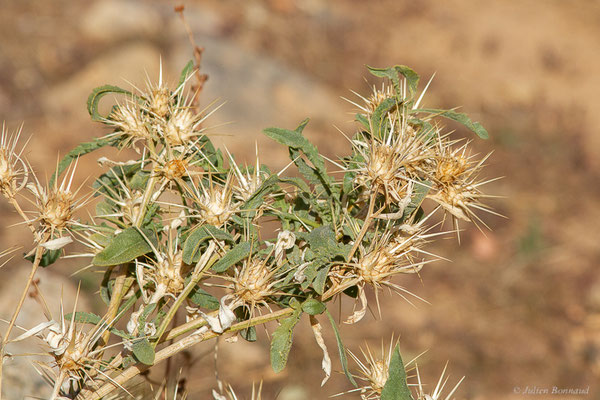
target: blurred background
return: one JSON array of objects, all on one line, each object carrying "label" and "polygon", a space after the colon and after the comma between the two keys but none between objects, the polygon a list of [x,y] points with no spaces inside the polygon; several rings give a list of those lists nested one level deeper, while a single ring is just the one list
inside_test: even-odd
[{"label": "blurred background", "polygon": [[[457,0],[449,1],[361,0],[165,1],[133,1],[3,0],[0,15],[0,117],[11,131],[24,122],[23,137],[31,137],[26,156],[41,177],[50,174],[58,158],[78,143],[105,133],[101,126],[90,121],[84,104],[91,89],[109,82],[126,88],[157,80],[161,59],[168,82],[175,82],[182,67],[193,55],[184,27],[172,7],[182,4],[198,45],[205,48],[201,68],[210,76],[200,99],[204,105],[225,103],[208,123],[215,141],[226,146],[241,160],[251,161],[257,141],[261,161],[276,169],[288,163],[286,150],[261,137],[261,129],[271,126],[294,128],[305,116],[312,119],[305,133],[329,157],[348,153],[349,145],[338,129],[351,136],[354,106],[340,97],[357,98],[350,90],[369,95],[373,82],[364,66],[409,65],[422,76],[422,85],[436,73],[424,101],[427,107],[449,108],[458,106],[490,131],[490,140],[471,143],[482,154],[494,151],[485,175],[505,177],[488,185],[486,192],[503,196],[491,205],[509,219],[482,216],[493,231],[482,233],[470,226],[463,233],[460,247],[454,239],[437,241],[431,251],[451,259],[426,266],[419,277],[407,274],[399,283],[429,302],[410,304],[385,292],[382,297],[383,320],[375,322],[370,314],[358,325],[341,327],[347,346],[355,351],[366,343],[377,346],[398,335],[405,361],[427,350],[418,360],[420,372],[432,386],[448,360],[451,385],[466,375],[456,399],[521,399],[514,388],[590,388],[586,399],[600,399],[600,227],[599,149],[600,145],[600,2],[596,0]],[[324,388],[319,388],[321,354],[305,322],[305,335],[297,335],[287,369],[275,376],[268,365],[268,342],[264,330],[258,343],[220,344],[218,361],[220,377],[233,385],[243,399],[248,397],[252,381],[264,380],[264,397],[282,400],[323,399],[351,388],[338,372]],[[190,398],[207,398],[214,385],[212,346],[205,346],[177,362],[193,371],[187,382]],[[27,276],[28,265],[15,259],[0,271],[0,313],[6,319]],[[40,286],[55,305],[60,291],[73,299],[78,277],[70,277],[77,264],[68,262],[40,272]],[[21,362],[17,359],[5,369],[12,380],[4,389],[14,398],[48,392],[30,367],[13,368]],[[18,220],[7,203],[0,201],[0,247],[31,246],[26,227],[6,228]],[[78,182],[88,188],[98,155],[90,155],[80,162]],[[41,319],[40,307],[31,301],[19,323],[30,328]],[[97,296],[90,292],[82,296],[80,309],[97,307]],[[340,369],[332,335],[325,336],[336,370]],[[474,137],[459,126],[449,125],[457,137]]]}]

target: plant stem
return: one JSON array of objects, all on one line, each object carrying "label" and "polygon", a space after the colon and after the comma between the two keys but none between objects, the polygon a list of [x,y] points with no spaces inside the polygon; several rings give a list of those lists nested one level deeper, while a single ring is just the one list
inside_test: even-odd
[{"label": "plant stem", "polygon": [[[117,278],[115,279],[115,283],[113,288],[112,295],[105,318],[106,323],[112,325],[114,319],[117,315],[123,296],[133,283],[133,279],[126,283],[128,268],[128,264],[121,264]],[[108,343],[110,336],[110,330],[108,329],[102,334],[102,339],[105,344]]]},{"label": "plant stem", "polygon": [[[119,375],[107,382],[96,391],[85,397],[84,400],[98,400],[107,395],[116,388],[122,387],[127,381],[147,370],[158,363],[172,357],[176,354],[197,344],[222,335],[211,331],[201,334],[192,334],[169,346],[162,349],[155,354],[155,360],[153,365],[136,364],[119,373]],[[291,308],[287,308],[267,315],[258,317],[243,321],[231,326],[225,333],[235,332],[282,318],[292,314],[295,310]]]},{"label": "plant stem", "polygon": [[157,331],[155,346],[157,345],[165,331],[181,305],[202,277],[205,271],[213,265],[217,261],[218,256],[210,258],[216,247],[215,241],[211,241],[208,247],[197,264],[192,278],[188,284],[172,306],[170,308]]},{"label": "plant stem", "polygon": [[[10,321],[8,327],[0,344],[0,398],[1,400],[2,365],[4,360],[5,348],[6,345],[9,341],[9,337],[26,298],[30,287],[40,263],[44,249],[41,244],[38,244],[35,254],[35,256],[31,271],[24,289]],[[48,234],[45,235],[44,241],[48,239]]]}]

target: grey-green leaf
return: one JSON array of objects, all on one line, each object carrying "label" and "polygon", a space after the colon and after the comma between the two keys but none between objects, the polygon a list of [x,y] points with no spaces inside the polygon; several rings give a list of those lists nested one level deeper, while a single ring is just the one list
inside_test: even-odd
[{"label": "grey-green leaf", "polygon": [[327,174],[323,157],[319,153],[317,147],[315,146],[302,135],[302,132],[309,120],[305,119],[294,131],[278,128],[268,128],[263,131],[266,135],[278,142],[290,148],[302,151],[317,170],[323,181],[329,184],[331,183],[331,179]]},{"label": "grey-green leaf", "polygon": [[110,85],[105,85],[100,87],[95,88],[89,96],[87,101],[87,105],[88,111],[90,115],[94,121],[102,121],[106,118],[99,114],[98,109],[99,102],[103,96],[111,93],[122,94],[134,97],[135,95],[129,91],[116,86]]},{"label": "grey-green leaf", "polygon": [[302,304],[302,311],[310,315],[316,315],[320,314],[324,312],[326,308],[325,304],[315,299],[308,299],[303,303]]},{"label": "grey-green leaf", "polygon": [[204,241],[212,239],[222,240],[232,242],[234,238],[227,232],[219,229],[211,225],[205,225],[195,230],[190,234],[188,236],[184,244],[183,251],[183,261],[187,264],[194,264],[198,262],[201,256],[200,250],[200,246]]},{"label": "grey-green leaf", "polygon": [[456,112],[451,110],[427,109],[417,109],[412,112],[424,112],[441,116],[458,122],[463,125],[467,128],[475,133],[482,139],[489,139],[489,134],[485,128],[478,122],[474,122],[469,118],[467,114],[461,113]]},{"label": "grey-green leaf", "polygon": [[97,266],[109,266],[121,264],[129,262],[140,256],[151,252],[152,248],[147,241],[155,242],[155,236],[151,231],[145,230],[140,230],[134,227],[130,227],[121,232],[112,239],[108,246],[95,256],[92,263]]},{"label": "grey-green leaf", "polygon": [[334,332],[336,338],[340,360],[342,367],[344,373],[348,379],[355,387],[359,387],[358,386],[354,378],[349,371],[347,363],[346,350],[342,341],[341,337],[334,319],[330,312],[327,310],[325,310]]},{"label": "grey-green leaf", "polygon": [[147,365],[153,365],[155,358],[155,352],[153,346],[149,342],[147,338],[141,339],[135,339],[132,346],[133,356],[140,362]]},{"label": "grey-green leaf", "polygon": [[412,400],[413,398],[407,384],[407,378],[403,362],[399,350],[399,346],[396,344],[389,366],[389,375],[381,394],[381,400]]},{"label": "grey-green leaf", "polygon": [[275,373],[279,373],[284,369],[287,362],[293,339],[293,330],[297,323],[299,322],[301,314],[301,310],[297,310],[289,317],[285,318],[280,321],[280,326],[275,331],[272,336],[270,351],[271,366]]},{"label": "grey-green leaf", "polygon": [[432,182],[427,180],[422,181],[416,181],[413,194],[411,198],[411,202],[405,207],[403,214],[403,222],[411,215],[420,207],[422,203],[432,186]]},{"label": "grey-green leaf", "polygon": [[54,184],[55,180],[66,170],[71,163],[80,157],[93,151],[108,145],[110,145],[115,142],[115,137],[100,137],[102,138],[97,138],[89,142],[85,142],[80,144],[68,153],[60,162],[55,172],[51,177],[49,183],[50,187]]},{"label": "grey-green leaf", "polygon": [[385,137],[385,118],[388,112],[395,108],[398,103],[395,98],[387,98],[380,103],[374,111],[371,118],[371,124],[372,134],[376,137],[381,139]]},{"label": "grey-green leaf", "polygon": [[210,310],[215,310],[219,309],[220,304],[218,299],[202,289],[197,286],[190,292],[188,299],[193,303],[203,308]]},{"label": "grey-green leaf", "polygon": [[251,242],[242,242],[235,246],[230,250],[219,260],[213,265],[212,270],[218,273],[224,272],[231,266],[236,264],[251,254],[251,250],[252,246]]},{"label": "grey-green leaf", "polygon": [[193,71],[194,67],[194,63],[191,59],[185,66],[182,71],[179,79],[178,86],[182,86],[186,81]]},{"label": "grey-green leaf", "polygon": [[[75,322],[82,323],[87,323],[96,325],[100,323],[101,321],[101,317],[95,314],[87,312],[78,311],[76,312],[75,313]],[[71,319],[72,321],[73,313],[69,313],[65,315],[65,319],[70,321]]]},{"label": "grey-green leaf", "polygon": [[391,80],[395,90],[398,96],[400,96],[400,89],[399,74],[406,78],[411,96],[415,94],[416,92],[419,80],[419,75],[415,71],[408,67],[403,65],[398,65],[388,68],[375,68],[367,66],[367,67],[372,75],[379,77],[387,78]]}]

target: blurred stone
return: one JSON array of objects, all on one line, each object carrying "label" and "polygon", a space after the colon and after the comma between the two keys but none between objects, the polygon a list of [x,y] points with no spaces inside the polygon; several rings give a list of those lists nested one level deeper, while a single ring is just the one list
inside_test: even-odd
[{"label": "blurred stone", "polygon": [[141,37],[145,38],[157,36],[161,32],[163,27],[161,15],[156,7],[144,2],[107,0],[109,1],[96,1],[88,8],[86,13],[82,16],[80,27],[82,33],[91,39],[103,42],[113,42],[134,37]]},{"label": "blurred stone", "polygon": [[280,393],[278,397],[279,400],[303,400],[309,398],[309,394],[305,387],[294,385],[288,385],[283,388]]},{"label": "blurred stone", "polygon": [[[222,15],[220,15],[204,6],[201,6],[193,4],[186,5],[184,11],[184,16],[186,21],[196,34],[215,36],[222,34],[227,26],[226,22]],[[185,33],[185,28],[179,15],[173,12],[169,14],[168,30],[175,36]],[[188,40],[184,40],[180,42],[185,44]],[[203,43],[198,43],[199,46],[203,46]]]},{"label": "blurred stone", "polygon": [[[25,354],[40,353],[45,348],[43,342],[35,338],[30,338],[20,342],[7,344],[7,351],[14,356],[5,360],[3,371],[2,398],[8,400],[19,400],[32,397],[41,398],[48,398],[52,389],[34,368],[32,361],[43,359],[39,357],[26,357]],[[64,302],[65,314],[72,311],[77,292],[77,287],[74,282],[65,277],[46,269],[39,269],[36,276],[39,280],[38,286],[52,316],[55,320],[59,319],[61,298]],[[30,270],[30,264],[14,265],[9,274],[5,272],[2,277],[0,288],[0,318],[6,321],[10,319],[26,283]],[[29,296],[25,301],[14,328],[11,337],[16,337],[23,333],[23,329],[18,328],[29,329],[47,320],[41,305]],[[85,294],[81,292],[78,302],[78,310],[89,310],[89,301]],[[43,357],[44,362],[51,359],[48,357]],[[2,332],[7,328],[3,327]]]},{"label": "blurred stone", "polygon": [[[89,95],[94,88],[107,84],[115,85],[131,90],[131,83],[141,88],[145,87],[146,75],[153,81],[157,81],[159,72],[160,58],[160,51],[155,47],[143,41],[120,47],[97,58],[81,69],[78,73],[66,80],[58,83],[45,91],[42,96],[42,103],[46,114],[52,118],[61,119],[65,117],[88,121],[90,117],[86,111],[86,102]],[[101,102],[101,109],[105,112],[110,111],[110,106]],[[108,98],[113,98],[109,94]]]},{"label": "blurred stone", "polygon": [[[344,130],[346,121],[353,119],[346,112],[351,106],[343,108],[344,102],[333,94],[328,88],[306,75],[272,59],[239,47],[233,43],[215,38],[201,37],[196,40],[205,48],[202,60],[202,72],[208,74],[209,78],[200,97],[204,105],[214,101],[216,105],[226,103],[207,120],[206,127],[228,124],[216,129],[208,129],[208,135],[213,134],[216,143],[226,145],[234,154],[252,156],[254,152],[247,149],[254,149],[254,142],[258,141],[260,154],[269,154],[269,158],[261,160],[274,167],[281,167],[289,162],[287,150],[261,134],[263,129],[275,126],[289,129],[293,129],[308,116],[311,120],[304,133],[312,141],[323,150],[340,149],[339,142],[345,143],[346,139],[335,129],[334,125]],[[172,71],[179,71],[191,57],[190,45],[184,44],[175,48],[170,57]]]}]

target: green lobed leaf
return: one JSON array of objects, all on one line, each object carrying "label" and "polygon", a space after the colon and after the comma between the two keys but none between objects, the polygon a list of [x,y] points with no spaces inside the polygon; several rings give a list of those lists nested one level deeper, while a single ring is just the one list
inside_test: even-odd
[{"label": "green lobed leaf", "polygon": [[475,133],[482,139],[489,139],[489,134],[485,128],[478,122],[474,122],[469,118],[467,114],[461,113],[456,112],[451,110],[427,109],[418,109],[411,112],[415,113],[422,112],[438,115],[455,121],[463,125],[467,128]]},{"label": "green lobed leaf", "polygon": [[256,326],[252,326],[247,328],[240,331],[240,336],[245,340],[249,342],[255,342],[257,339]]},{"label": "green lobed leaf", "polygon": [[403,214],[403,222],[416,211],[421,205],[423,201],[429,192],[432,186],[432,182],[427,180],[421,181],[416,181],[413,191],[414,190],[413,194],[411,198],[411,202],[405,207]]},{"label": "green lobed leaf", "polygon": [[194,69],[194,64],[193,60],[190,60],[185,66],[182,71],[179,78],[178,87],[182,86],[188,78],[192,73]]},{"label": "green lobed leaf", "polygon": [[87,102],[87,108],[90,115],[94,121],[102,121],[106,119],[103,116],[99,114],[98,109],[99,102],[103,96],[111,93],[127,95],[133,97],[138,97],[129,91],[121,88],[117,86],[109,85],[106,85],[95,88],[89,96]]},{"label": "green lobed leaf", "polygon": [[[74,320],[78,323],[83,323],[90,324],[98,326],[100,323],[106,327],[106,323],[102,321],[101,317],[95,314],[87,312],[80,311],[76,311]],[[107,329],[112,333],[123,338],[130,338],[131,336],[125,332],[112,327]],[[69,313],[64,316],[65,320],[71,321],[73,318],[73,313]]]},{"label": "green lobed leaf", "polygon": [[355,116],[355,120],[361,124],[365,130],[369,131],[370,130],[370,126],[368,118],[365,115],[357,113]]},{"label": "green lobed leaf", "polygon": [[403,362],[399,350],[399,346],[396,344],[389,366],[389,375],[387,380],[381,393],[381,400],[412,400],[413,398],[411,393],[407,384],[407,378]]},{"label": "green lobed leaf", "polygon": [[374,111],[371,117],[371,132],[376,138],[383,139],[387,130],[386,125],[386,115],[396,107],[398,103],[395,98],[387,98],[381,102]]},{"label": "green lobed leaf", "polygon": [[260,186],[245,203],[241,208],[247,213],[251,213],[250,218],[256,213],[256,209],[262,204],[264,203],[264,198],[266,195],[275,191],[278,189],[279,177],[275,174],[270,176],[265,180],[264,180]]},{"label": "green lobed leaf", "polygon": [[155,358],[155,352],[152,346],[146,337],[141,339],[135,339],[132,345],[132,351],[134,356],[136,360],[144,364],[149,365],[153,365]]},{"label": "green lobed leaf", "polygon": [[222,240],[229,242],[233,242],[233,237],[227,232],[219,229],[211,225],[204,225],[199,228],[194,230],[190,233],[185,241],[183,248],[183,261],[187,264],[194,264],[198,262],[201,256],[200,247],[203,242],[212,239]]},{"label": "green lobed leaf", "polygon": [[189,294],[188,298],[191,302],[203,308],[210,310],[215,310],[219,309],[220,305],[219,300],[215,297],[202,289],[196,285]]},{"label": "green lobed leaf", "polygon": [[71,163],[80,157],[108,145],[112,145],[116,142],[114,137],[100,137],[88,142],[81,143],[68,153],[59,163],[55,172],[51,177],[49,182],[49,186],[52,187],[57,178],[68,168]]},{"label": "green lobed leaf", "polygon": [[310,119],[305,119],[294,131],[278,128],[268,128],[262,131],[269,137],[291,149],[299,150],[303,152],[311,163],[323,182],[329,186],[331,186],[333,180],[327,173],[323,157],[319,153],[317,147],[302,135],[302,132]]},{"label": "green lobed leaf", "polygon": [[[57,261],[60,257],[62,251],[61,249],[55,250],[49,250],[45,249],[40,260],[39,266],[44,268],[51,265]],[[24,258],[29,261],[33,263],[35,259],[35,255],[33,254]]]},{"label": "green lobed leaf", "polygon": [[304,312],[310,315],[315,315],[322,314],[326,309],[326,305],[323,303],[315,299],[308,299],[304,302],[303,302],[301,307],[303,312]]},{"label": "green lobed leaf", "polygon": [[97,266],[109,266],[121,264],[129,262],[140,256],[151,252],[152,248],[148,242],[149,239],[154,244],[156,240],[153,232],[146,230],[142,230],[132,227],[126,229],[117,235],[111,240],[110,244],[94,257],[93,264]]},{"label": "green lobed leaf", "polygon": [[252,251],[252,246],[251,242],[243,242],[238,244],[228,251],[225,255],[212,266],[212,270],[218,273],[224,272],[231,266],[236,264],[242,260],[250,255]]},{"label": "green lobed leaf", "polygon": [[270,350],[270,354],[271,366],[275,373],[281,372],[285,367],[287,362],[293,339],[293,330],[297,323],[299,322],[302,311],[297,308],[292,315],[281,320],[279,326],[272,335]]},{"label": "green lobed leaf", "polygon": [[415,71],[408,67],[403,65],[398,65],[388,68],[375,68],[368,66],[367,67],[372,75],[379,77],[390,79],[393,85],[397,95],[400,99],[400,83],[399,76],[401,75],[406,78],[411,97],[416,93],[419,80],[419,75]]},{"label": "green lobed leaf", "polygon": [[339,356],[342,367],[344,373],[348,379],[355,387],[359,387],[358,386],[354,378],[348,370],[348,366],[345,347],[342,341],[341,337],[334,319],[330,312],[326,308],[325,312],[327,315],[333,329],[336,340],[338,347]]}]

